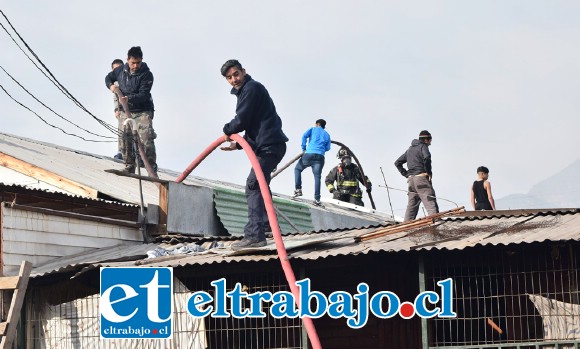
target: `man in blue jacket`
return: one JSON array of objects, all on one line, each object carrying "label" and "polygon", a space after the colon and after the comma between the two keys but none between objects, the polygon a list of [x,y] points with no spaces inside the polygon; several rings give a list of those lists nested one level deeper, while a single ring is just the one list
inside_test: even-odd
[{"label": "man in blue jacket", "polygon": [[[395,165],[401,174],[407,178],[408,186],[408,204],[405,215],[404,222],[414,220],[417,215],[419,207],[422,202],[429,215],[431,215],[439,212],[435,194],[432,184],[431,154],[428,148],[431,145],[432,139],[431,135],[427,130],[420,131],[419,139],[413,139],[410,148],[396,160]],[[407,170],[402,166],[407,163]]]},{"label": "man in blue jacket", "polygon": [[[224,139],[231,145],[219,148],[226,151],[241,149],[237,142],[231,140],[230,135],[245,131],[244,138],[250,145],[258,160],[269,186],[271,178],[271,173],[282,159],[286,151],[286,143],[288,139],[282,130],[282,122],[276,111],[274,104],[266,88],[260,83],[252,79],[242,66],[237,60],[228,60],[222,66],[221,73],[232,87],[231,93],[237,96],[236,114],[234,118],[223,127]],[[254,247],[261,247],[266,245],[265,231],[268,221],[263,199],[255,173],[252,168],[247,178],[245,191],[248,205],[248,222],[244,228],[244,238],[240,241],[231,244],[232,249],[237,250]]]},{"label": "man in blue jacket", "polygon": [[329,134],[325,129],[326,121],[323,119],[317,119],[314,127],[312,127],[303,134],[301,146],[304,154],[299,160],[295,168],[295,189],[293,197],[297,197],[302,196],[302,183],[301,174],[304,169],[311,167],[314,177],[315,184],[314,205],[321,206],[320,197],[321,174],[325,161],[325,152],[329,151],[331,146],[331,142]]},{"label": "man in blue jacket", "polygon": [[[136,122],[139,136],[143,144],[147,160],[152,167],[156,177],[157,172],[156,153],[154,140],[156,136],[152,123],[154,115],[154,107],[151,92],[153,81],[153,75],[146,63],[142,62],[143,58],[142,49],[138,46],[129,49],[128,54],[127,63],[114,69],[105,78],[106,85],[114,94],[120,89],[124,96],[119,102],[127,102],[131,116]],[[130,133],[127,137],[123,137],[123,157],[125,164],[125,171],[131,173],[135,173],[135,153],[133,147],[133,139]],[[120,119],[123,121],[127,119],[126,111],[122,108],[122,103],[120,103]],[[114,83],[118,81],[118,85]]]}]

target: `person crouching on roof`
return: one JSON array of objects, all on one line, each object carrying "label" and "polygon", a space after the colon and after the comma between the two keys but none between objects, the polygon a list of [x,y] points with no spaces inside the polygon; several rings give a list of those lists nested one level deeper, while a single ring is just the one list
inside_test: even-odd
[{"label": "person crouching on roof", "polygon": [[[359,186],[359,182],[364,183],[366,180],[366,190],[370,193],[372,189],[372,185],[369,179],[365,175],[364,179],[358,166],[352,162],[352,157],[345,148],[341,148],[337,154],[337,158],[341,160],[340,164],[331,170],[326,177],[325,182],[329,192],[333,194],[333,198],[342,201],[351,203],[360,206],[364,206],[362,199],[362,192]],[[336,187],[335,189],[334,182],[336,182]]]}]

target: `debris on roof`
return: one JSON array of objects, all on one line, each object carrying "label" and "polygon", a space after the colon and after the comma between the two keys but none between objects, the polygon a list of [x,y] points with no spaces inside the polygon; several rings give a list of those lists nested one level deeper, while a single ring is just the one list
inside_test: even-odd
[{"label": "debris on roof", "polygon": [[[323,231],[291,234],[284,237],[284,242],[290,259],[313,260],[338,256],[366,254],[371,252],[404,253],[412,251],[441,250],[461,250],[475,246],[521,244],[549,241],[580,241],[580,212],[576,209],[570,210],[543,210],[535,212],[526,212],[524,216],[519,212],[504,214],[500,211],[489,212],[490,216],[479,216],[478,220],[463,213],[438,220],[432,225],[416,227],[366,241],[357,242],[359,237],[384,230],[388,225],[376,226],[338,231]],[[271,244],[262,249],[251,251],[247,254],[234,253],[227,247],[235,240],[231,238],[198,238],[173,236],[171,240],[164,237],[140,250],[145,252],[135,258],[117,261],[128,254],[120,249],[110,248],[95,251],[82,262],[77,258],[66,257],[53,261],[50,265],[40,266],[33,270],[33,276],[38,277],[90,265],[94,267],[105,266],[128,266],[143,265],[159,267],[178,267],[219,263],[248,262],[258,262],[276,259],[275,247]],[[202,253],[186,254],[177,254],[166,257],[146,259],[146,251],[158,248],[170,249],[177,244],[181,247],[195,244],[207,250]]]}]

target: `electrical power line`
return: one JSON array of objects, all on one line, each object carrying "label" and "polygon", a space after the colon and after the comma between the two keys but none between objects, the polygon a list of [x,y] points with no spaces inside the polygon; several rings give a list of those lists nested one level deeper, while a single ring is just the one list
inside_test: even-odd
[{"label": "electrical power line", "polygon": [[43,106],[62,119],[80,129],[88,133],[98,137],[105,138],[113,139],[117,137],[106,136],[100,135],[92,132],[80,126],[69,120],[52,109],[40,100],[30,92],[19,82],[1,66],[0,65],[0,69],[1,69],[19,86],[27,93],[39,103]]},{"label": "electrical power line", "polygon": [[35,66],[38,69],[66,96],[74,102],[80,109],[84,111],[92,117],[103,126],[114,134],[118,134],[117,127],[109,124],[97,117],[93,114],[72,95],[58,80],[46,66],[38,56],[30,47],[14,27],[2,10],[0,12],[16,35],[28,50],[34,57],[38,62],[46,71],[50,76],[49,78],[44,71],[28,56],[4,26],[0,22],[0,26],[4,29],[4,31],[8,34],[12,40],[29,59]]},{"label": "electrical power line", "polygon": [[5,88],[0,83],[0,89],[2,89],[7,96],[22,107],[28,110],[33,113],[41,120],[46,124],[49,126],[59,130],[68,135],[76,137],[88,142],[115,142],[113,141],[95,140],[87,139],[81,136],[67,132],[63,129],[57,126],[53,125],[48,122],[38,114],[28,107],[11,96]]},{"label": "electrical power line", "polygon": [[[0,24],[0,28],[1,27],[20,50],[37,69],[54,85],[60,90],[64,93],[57,83],[56,83],[41,69],[31,57],[27,54],[13,37],[10,33],[4,26],[1,22]],[[69,99],[71,98],[67,96]],[[2,12],[1,9],[0,12]]]}]

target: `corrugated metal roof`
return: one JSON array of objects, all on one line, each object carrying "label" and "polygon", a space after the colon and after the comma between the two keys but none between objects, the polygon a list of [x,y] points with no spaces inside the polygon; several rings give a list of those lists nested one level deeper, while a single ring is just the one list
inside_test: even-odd
[{"label": "corrugated metal roof", "polygon": [[[135,179],[105,172],[110,169],[121,170],[125,167],[122,161],[116,160],[111,157],[94,154],[18,136],[0,133],[0,152],[8,155],[30,164],[54,173],[62,177],[94,189],[110,197],[139,205],[140,199]],[[228,187],[234,190],[243,190],[243,186],[206,179],[190,175],[183,183],[209,187]],[[155,184],[151,182],[143,181],[143,192],[145,204],[158,204],[159,190]],[[159,178],[173,182],[181,173],[165,169],[159,169]]]},{"label": "corrugated metal roof", "polygon": [[[241,191],[237,191],[224,188],[214,188],[214,200],[217,212],[220,220],[230,234],[237,235],[243,235],[244,227],[248,221],[248,211],[245,193]],[[305,204],[288,200],[284,200],[274,197],[273,200],[275,205],[278,209],[285,216],[297,227],[299,231],[310,231],[314,230],[311,219],[309,206]],[[287,221],[282,215],[277,214],[278,220],[282,233],[288,233],[297,231]]]},{"label": "corrugated metal roof", "polygon": [[[362,242],[355,242],[356,237],[383,229],[387,226],[354,229],[350,230],[289,235],[284,237],[289,257],[294,259],[313,260],[335,256],[366,254],[370,252],[404,252],[420,250],[461,250],[476,246],[522,244],[549,241],[580,241],[580,213],[576,209],[563,211],[544,211],[522,215],[504,215],[499,211],[491,212],[489,216],[480,216],[481,220],[462,215],[438,221],[430,226],[412,229]],[[217,249],[210,253],[194,255],[179,255],[158,259],[140,260],[137,264],[152,266],[167,266],[178,267],[182,266],[249,261],[259,262],[277,258],[274,245],[270,244],[267,249],[246,255],[232,255],[229,249]],[[107,259],[103,258],[101,262],[94,263],[94,266],[119,266],[136,265],[136,261],[116,262],[106,262],[114,259],[114,254],[104,250]],[[54,262],[54,266],[61,265],[50,272],[47,268],[32,270],[35,276],[51,273],[63,268],[69,264],[68,259],[64,258]],[[226,247],[233,242],[230,238],[222,241]],[[156,245],[169,249],[171,244],[161,243]],[[96,254],[90,259],[94,261],[98,259]],[[87,259],[86,264],[92,263]]]},{"label": "corrugated metal roof", "polygon": [[[96,190],[112,198],[125,202],[140,205],[140,198],[136,179],[116,175],[104,171],[111,169],[121,170],[125,167],[123,163],[110,157],[93,154],[17,136],[0,133],[0,152],[56,174],[62,177]],[[217,192],[216,199],[217,209],[227,214],[220,215],[220,219],[224,219],[224,225],[232,228],[234,232],[240,232],[240,226],[246,225],[243,219],[247,220],[247,208],[243,186],[216,180],[207,179],[191,175],[182,183],[212,188]],[[273,194],[275,203],[301,230],[308,231],[315,229],[308,209],[309,204],[294,202],[286,195]],[[353,221],[362,219],[368,224],[388,222],[391,218],[378,213],[364,213],[330,204],[318,208],[317,211],[333,212],[346,217]],[[159,190],[155,183],[143,181],[143,198],[146,204],[159,204]],[[174,181],[181,173],[165,169],[159,169],[159,177],[164,180]],[[279,220],[283,231],[295,231],[281,216]],[[342,226],[360,226],[364,224],[346,224]]]},{"label": "corrugated metal roof", "polygon": [[[123,162],[110,157],[94,154],[22,137],[0,133],[0,152],[8,155],[30,164],[54,173],[62,177],[96,190],[108,196],[128,203],[139,204],[140,198],[135,179],[116,175],[104,171],[109,169],[122,170],[124,166]],[[155,183],[143,181],[143,194],[145,203],[159,204],[159,190]],[[201,178],[190,175],[183,183],[189,184],[213,187],[228,186],[235,188],[241,188],[235,185]],[[173,182],[180,173],[164,169],[159,169],[159,178]]]},{"label": "corrugated metal roof", "polygon": [[292,233],[298,231],[290,225],[289,220],[300,231],[311,231],[315,229],[312,223],[310,207],[305,204],[290,200],[281,200],[280,198],[273,196],[273,202],[276,207],[282,214],[277,213],[278,222],[283,233]]},{"label": "corrugated metal roof", "polygon": [[[82,252],[77,254],[55,259],[34,268],[33,274],[41,275],[51,273],[57,273],[70,271],[89,265],[88,261],[93,261],[93,263],[97,263],[105,261],[119,261],[124,259],[133,260],[143,258],[147,255],[146,252],[156,248],[158,244],[148,244],[138,243],[136,244],[124,244],[106,248],[96,248],[92,250]],[[67,263],[62,263],[65,259]]]},{"label": "corrugated metal roof", "polygon": [[532,216],[532,215],[545,216],[552,216],[556,214],[574,214],[579,213],[580,209],[576,208],[559,208],[555,209],[523,209],[509,210],[487,211],[466,211],[460,214],[450,218],[451,219],[471,219],[469,220],[478,219],[485,219],[507,217]]},{"label": "corrugated metal roof", "polygon": [[[123,163],[112,158],[88,153],[16,136],[5,134],[0,134],[0,152],[4,153],[25,162],[54,173],[58,175],[97,190],[106,195],[127,202],[138,204],[140,200],[135,179],[121,177],[104,172],[107,168],[120,170],[124,168]],[[144,200],[149,203],[158,203],[158,191],[155,184],[146,182],[144,186]]]},{"label": "corrugated metal roof", "polygon": [[103,202],[112,205],[116,205],[126,207],[137,207],[137,205],[125,203],[117,201],[105,200],[106,199],[93,198],[71,194],[66,192],[60,191],[55,191],[48,189],[31,188],[31,187],[25,185],[9,184],[4,183],[0,182],[0,190],[3,191],[20,190],[25,191],[32,194],[36,193],[43,194],[53,194],[60,195],[64,197],[79,199],[90,201]]}]

